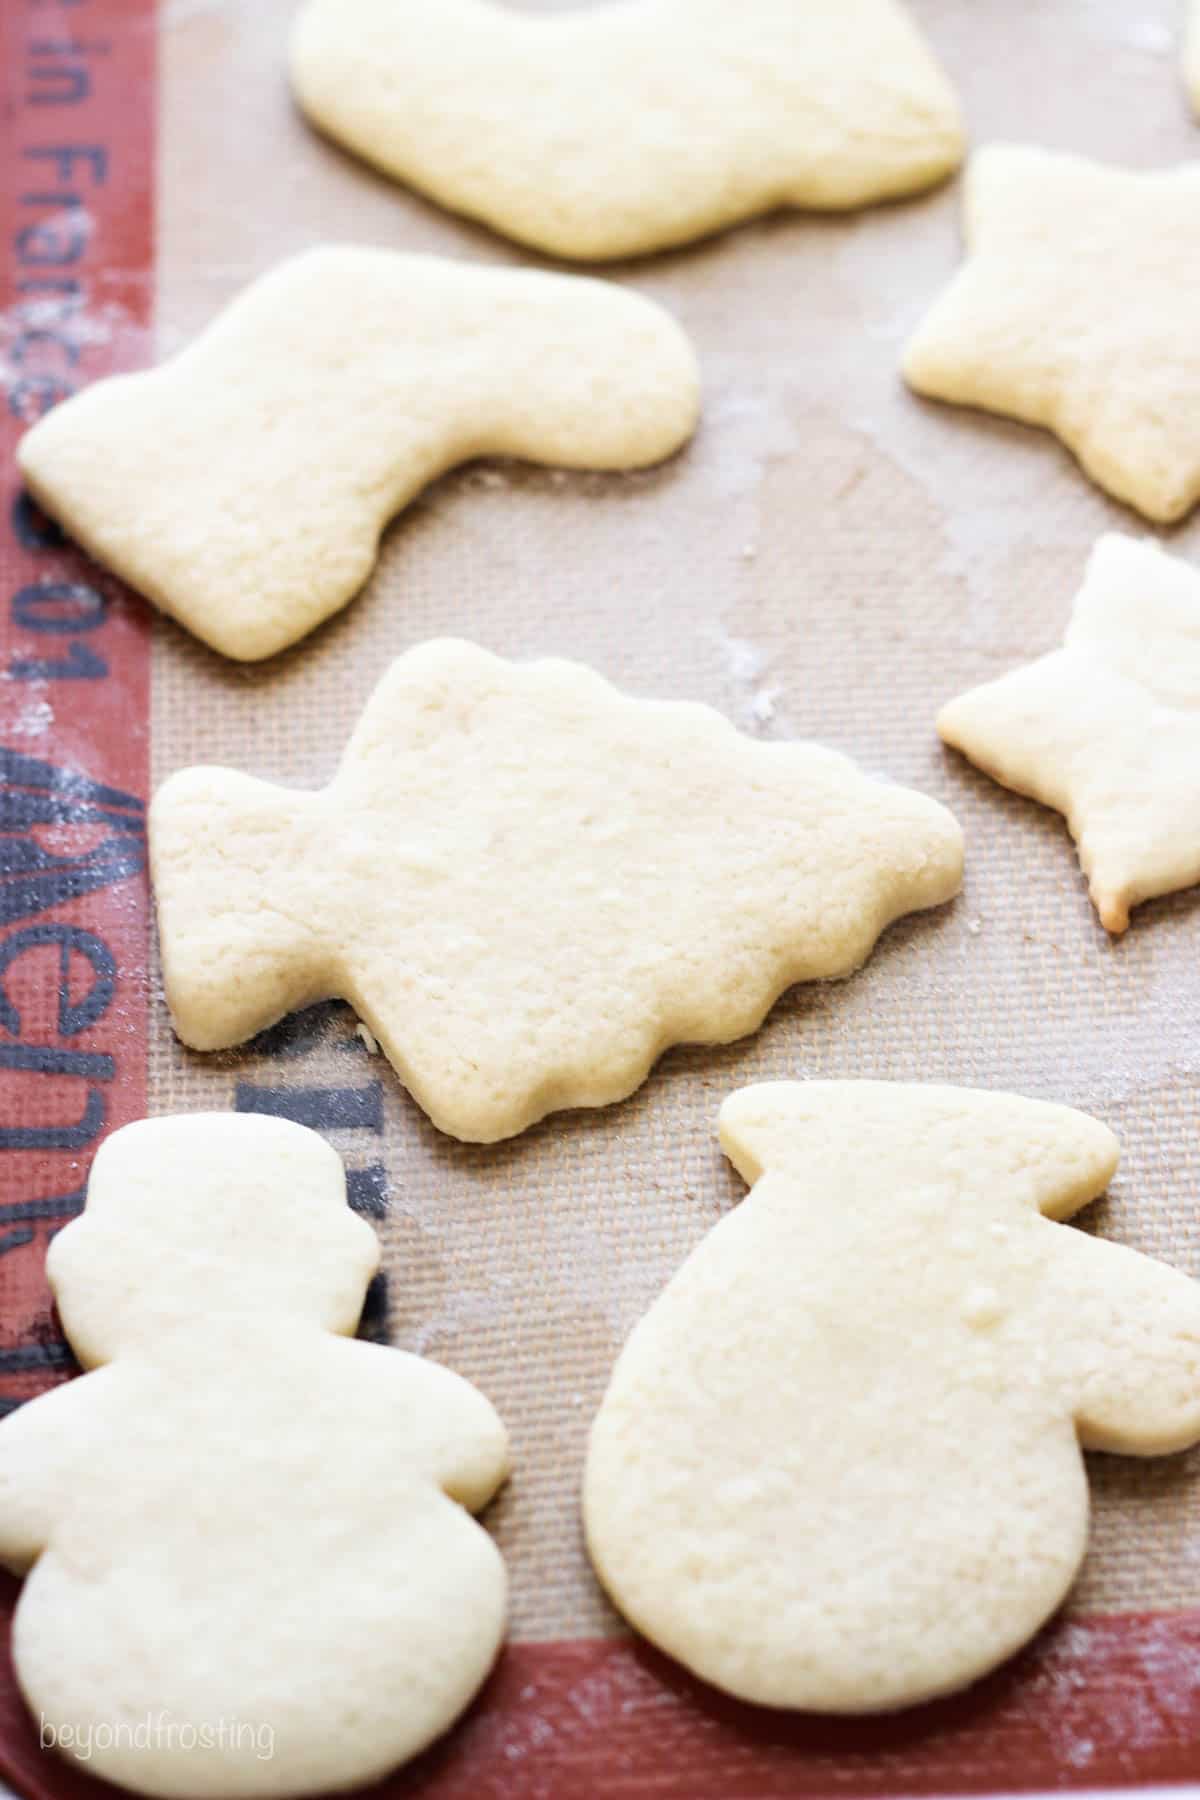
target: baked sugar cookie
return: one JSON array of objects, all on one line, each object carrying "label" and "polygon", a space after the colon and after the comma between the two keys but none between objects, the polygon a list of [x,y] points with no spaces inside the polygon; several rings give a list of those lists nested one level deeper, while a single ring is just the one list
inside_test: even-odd
[{"label": "baked sugar cookie", "polygon": [[1100,487],[1157,522],[1180,519],[1200,499],[1200,343],[1192,297],[1200,286],[1200,162],[1148,174],[1109,167],[1078,157],[1025,148],[993,147],[973,155],[966,177],[965,220],[968,260],[918,329],[905,354],[904,373],[916,391],[938,399],[982,408],[1054,430]]},{"label": "baked sugar cookie", "polygon": [[1061,648],[949,702],[938,715],[939,735],[994,779],[1065,814],[1101,922],[1114,934],[1126,930],[1133,905],[1200,882],[1200,572],[1149,542],[1113,533],[1098,540]]},{"label": "baked sugar cookie", "polygon": [[863,776],[846,757],[810,744],[752,741],[706,706],[630,700],[585,667],[556,659],[513,665],[465,642],[431,641],[397,660],[374,693],[331,785],[319,792],[294,792],[220,768],[192,768],[168,779],[151,805],[150,842],[166,994],[179,1036],[197,1050],[238,1045],[288,1012],[330,995],[349,999],[433,1123],[462,1140],[491,1141],[515,1134],[557,1108],[605,1105],[629,1095],[671,1043],[730,1041],[756,1029],[776,997],[795,981],[848,974],[865,961],[883,927],[904,913],[946,902],[959,888],[963,849],[958,824],[931,799]]},{"label": "baked sugar cookie", "polygon": [[677,245],[784,205],[837,210],[912,193],[945,178],[960,162],[964,135],[956,96],[897,0],[638,0],[539,17],[485,0],[308,0],[298,18],[291,50],[292,82],[301,107],[322,130],[381,169],[451,208],[554,255],[585,260],[629,256]]},{"label": "baked sugar cookie", "polygon": [[1150,1456],[1200,1441],[1200,1285],[1149,1258],[1058,1224],[1103,1191],[1117,1164],[1117,1141],[1100,1122],[1063,1107],[993,1092],[869,1082],[779,1083],[736,1092],[721,1110],[721,1144],[753,1192],[701,1242],[625,1343],[592,1431],[584,1488],[588,1546],[603,1584],[627,1618],[661,1648],[728,1692],[767,1705],[853,1713],[910,1705],[965,1686],[1021,1646],[1064,1599],[1085,1550],[1089,1497],[1081,1447]]},{"label": "baked sugar cookie", "polygon": [[247,289],[187,349],[156,370],[104,380],[57,407],[24,436],[17,459],[33,497],[95,557],[220,652],[245,661],[268,657],[299,639],[350,600],[372,572],[383,527],[435,476],[466,459],[495,454],[581,469],[625,470],[656,463],[680,448],[696,427],[699,387],[695,355],[681,330],[659,306],[612,283],[343,246],[314,250],[285,263]]},{"label": "baked sugar cookie", "polygon": [[467,1515],[489,1499],[507,1473],[506,1433],[489,1403],[465,1381],[435,1363],[351,1337],[380,1252],[373,1231],[347,1209],[341,1161],[316,1134],[284,1120],[244,1115],[196,1115],[137,1123],[114,1134],[95,1157],[84,1214],[54,1238],[46,1264],[65,1330],[88,1374],[26,1404],[0,1424],[0,1559],[26,1580],[14,1621],[13,1652],[19,1684],[47,1745],[137,1793],[191,1800],[311,1794],[373,1781],[421,1749],[451,1724],[486,1677],[504,1632],[505,1567],[490,1537]]}]

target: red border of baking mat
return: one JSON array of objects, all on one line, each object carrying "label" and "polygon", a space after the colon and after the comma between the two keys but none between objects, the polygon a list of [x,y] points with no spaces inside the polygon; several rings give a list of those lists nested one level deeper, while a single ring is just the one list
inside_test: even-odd
[{"label": "red border of baking mat", "polygon": [[[754,1800],[971,1794],[1185,1782],[1200,1777],[1200,1610],[1178,1615],[1131,1615],[1075,1621],[1049,1629],[1029,1650],[962,1695],[909,1712],[856,1720],[768,1712],[729,1700],[639,1642],[589,1641],[509,1645],[478,1703],[439,1745],[404,1771],[370,1791],[375,1800]],[[27,1800],[82,1800],[117,1791],[43,1750],[7,1667],[0,1674],[0,1770]],[[0,1602],[9,1616],[17,1585],[5,1576],[0,1584]]]},{"label": "red border of baking mat", "polygon": [[70,1372],[71,1362],[50,1314],[42,1267],[48,1236],[79,1207],[90,1158],[105,1132],[145,1111],[147,1022],[144,806],[148,777],[149,627],[145,607],[95,571],[23,498],[12,454],[26,424],[94,377],[148,360],[153,270],[153,118],[155,22],[153,0],[4,0],[0,10],[3,158],[0,174],[0,367],[3,373],[3,494],[0,505],[0,1390],[2,1411]]},{"label": "red border of baking mat", "polygon": [[[105,1131],[145,1112],[147,1019],[144,805],[148,781],[149,625],[145,609],[88,565],[21,499],[11,455],[24,424],[86,380],[149,360],[153,267],[156,0],[0,0],[2,303],[4,497],[0,533],[0,1228],[0,1407],[7,1408],[71,1372],[51,1314],[42,1271],[46,1239],[79,1206],[90,1157]],[[784,1796],[928,1794],[1177,1781],[1200,1776],[1200,1612],[1083,1620],[1054,1626],[1030,1650],[962,1696],[902,1715],[853,1722],[765,1712],[729,1701],[639,1643],[622,1640],[510,1645],[477,1705],[443,1743],[379,1791],[442,1800],[571,1800],[599,1794],[667,1800],[775,1800]],[[0,1578],[5,1653],[0,1661],[0,1773],[30,1800],[80,1800],[103,1785],[43,1750],[15,1685],[6,1645],[18,1584]]]},{"label": "red border of baking mat", "polygon": [[145,801],[148,782],[150,637],[147,608],[93,569],[23,498],[12,454],[24,427],[73,390],[100,375],[149,361],[153,271],[156,14],[154,0],[2,0],[0,6],[3,160],[0,170],[0,371],[3,375],[3,490],[0,513],[0,1406],[3,1412],[70,1372],[73,1365],[51,1315],[43,1268],[47,1239],[80,1205],[90,1159],[107,1130],[144,1114],[146,1104],[148,899],[145,887]]}]

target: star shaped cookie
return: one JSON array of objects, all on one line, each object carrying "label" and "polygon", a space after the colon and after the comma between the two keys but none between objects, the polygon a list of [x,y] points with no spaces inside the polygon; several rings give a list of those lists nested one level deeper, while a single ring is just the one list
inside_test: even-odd
[{"label": "star shaped cookie", "polygon": [[930,798],[865,776],[844,756],[811,744],[752,741],[706,706],[627,699],[587,668],[557,659],[513,665],[467,643],[431,641],[397,660],[375,691],[330,787],[297,793],[223,768],[192,768],[168,779],[151,805],[150,838],[166,994],[180,1038],[198,1050],[231,1047],[322,996],[349,999],[434,1124],[462,1139],[488,1142],[515,1134],[557,1108],[605,1105],[630,1093],[673,1042],[728,1042],[756,1029],[778,994],[797,981],[849,974],[865,961],[883,927],[904,913],[948,901],[960,886],[963,841],[953,817]]},{"label": "star shaped cookie", "polygon": [[903,367],[908,382],[922,395],[1001,413],[1055,431],[1101,488],[1156,521],[1178,520],[1200,499],[1200,341],[1194,296],[1200,291],[1200,162],[1161,172],[1138,173],[1034,149],[993,146],[972,157],[966,178],[964,223],[969,257],[908,344]]},{"label": "star shaped cookie", "polygon": [[592,1430],[584,1488],[587,1543],[604,1586],[631,1624],[706,1680],[757,1704],[862,1713],[925,1702],[974,1681],[1027,1641],[1061,1603],[1084,1557],[1089,1519],[1084,1448],[1144,1456],[1175,1452],[1200,1441],[1200,1282],[1127,1248],[1061,1224],[1105,1189],[1119,1158],[1114,1134],[1092,1117],[1041,1100],[948,1087],[849,1081],[765,1083],[733,1094],[721,1108],[720,1143],[752,1191],[696,1248],[626,1341]]},{"label": "star shaped cookie", "polygon": [[694,350],[676,322],[658,305],[612,282],[345,246],[317,248],[286,261],[251,285],[188,347],[157,369],[102,380],[53,409],[26,433],[18,449],[20,470],[36,500],[95,558],[221,653],[244,661],[265,658],[292,644],[349,601],[371,574],[385,525],[433,478],[466,459],[497,454],[576,469],[627,470],[661,462],[690,438],[698,417],[699,377]]},{"label": "star shaped cookie", "polygon": [[554,255],[579,259],[618,258],[677,245],[782,205],[836,210],[915,192],[943,178],[960,163],[964,139],[959,107],[950,86],[898,0],[635,0],[538,16],[487,0],[308,0],[297,20],[291,51],[292,82],[299,104],[321,130],[383,170],[454,210]]},{"label": "star shaped cookie", "polygon": [[953,700],[942,709],[937,722],[940,736],[998,781],[1065,814],[1101,921],[1113,934],[1125,931],[1134,904],[1200,882],[1200,573],[1150,543],[1111,533],[1097,542],[1061,649]]}]

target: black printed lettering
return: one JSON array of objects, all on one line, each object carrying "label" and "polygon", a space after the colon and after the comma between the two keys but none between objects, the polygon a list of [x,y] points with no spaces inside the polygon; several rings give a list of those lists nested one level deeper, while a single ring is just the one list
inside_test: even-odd
[{"label": "black printed lettering", "polygon": [[317,1130],[360,1129],[379,1134],[383,1128],[381,1083],[373,1082],[362,1088],[304,1087],[291,1088],[269,1087],[240,1082],[236,1086],[235,1105],[237,1111],[263,1114],[288,1119]]},{"label": "black printed lettering", "polygon": [[10,662],[7,672],[9,679],[18,681],[45,682],[56,680],[97,680],[108,676],[109,670],[107,662],[87,645],[74,642],[69,645],[65,656],[54,658],[30,658],[14,657]]},{"label": "black printed lettering", "polygon": [[44,581],[26,585],[12,598],[11,609],[14,623],[34,632],[55,635],[70,635],[89,632],[103,624],[108,612],[108,600],[98,590],[84,583]]},{"label": "black printed lettering", "polygon": [[373,1220],[380,1220],[387,1216],[389,1186],[385,1167],[378,1162],[362,1168],[347,1170],[347,1196],[350,1207],[363,1216]]},{"label": "black printed lettering", "polygon": [[[49,945],[57,945],[59,976],[57,1029],[60,1037],[69,1038],[95,1025],[106,1012],[116,989],[116,964],[110,949],[99,937],[79,927],[63,923],[45,923],[15,931],[0,943],[0,1026],[14,1038],[21,1034],[21,1017],[7,990],[7,979],[14,964],[26,954]],[[90,971],[92,980],[85,994],[78,1000],[72,1000],[72,957],[81,958]]]},{"label": "black printed lettering", "polygon": [[[11,924],[140,873],[146,861],[144,804],[135,797],[93,781],[85,775],[0,747],[0,926]],[[100,842],[77,854],[57,854],[41,846],[33,832],[38,825],[86,825],[104,828]]]}]

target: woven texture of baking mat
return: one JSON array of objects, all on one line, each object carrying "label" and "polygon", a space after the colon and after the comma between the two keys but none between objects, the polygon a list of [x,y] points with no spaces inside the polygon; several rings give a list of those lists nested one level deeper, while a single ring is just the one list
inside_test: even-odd
[{"label": "woven texture of baking mat", "polygon": [[[165,622],[154,647],[153,774],[214,760],[298,786],[325,781],[385,662],[430,635],[458,634],[515,658],[550,652],[582,659],[635,694],[703,700],[764,737],[814,736],[948,803],[968,833],[967,888],[956,905],[894,928],[852,982],[796,990],[756,1037],[726,1050],[676,1050],[627,1104],[552,1121],[498,1149],[466,1148],[438,1135],[333,1006],[236,1057],[185,1054],[156,1005],[151,1052],[151,1111],[224,1109],[259,1090],[305,1090],[303,1102],[349,1122],[330,1136],[389,1203],[382,1224],[388,1281],[373,1327],[467,1374],[494,1400],[513,1432],[514,1478],[488,1515],[511,1571],[516,1638],[578,1637],[619,1630],[586,1565],[576,1504],[587,1430],[621,1340],[691,1247],[744,1191],[714,1143],[715,1112],[728,1091],[762,1077],[880,1077],[982,1084],[1070,1102],[1104,1117],[1123,1139],[1123,1172],[1091,1222],[1200,1276],[1200,1138],[1193,1101],[1200,1067],[1200,902],[1193,893],[1141,908],[1126,939],[1111,943],[1095,921],[1061,820],[1004,792],[938,746],[932,718],[945,698],[1057,644],[1093,538],[1105,528],[1145,529],[1096,493],[1050,437],[911,398],[896,374],[902,341],[959,259],[958,189],[840,220],[781,216],[687,251],[603,271],[669,306],[698,344],[705,378],[705,421],[693,447],[659,472],[621,479],[482,464],[445,477],[388,532],[375,578],[346,612],[289,654],[252,670],[231,666]],[[176,349],[248,280],[313,241],[352,241],[503,263],[539,261],[391,186],[313,135],[290,108],[282,60],[291,0],[166,0],[163,23],[158,317],[161,355]],[[1162,0],[913,0],[914,10],[963,93],[974,142],[1024,140],[1146,168],[1200,154],[1178,82],[1175,6]],[[1148,1461],[1091,1458],[1095,1519],[1091,1553],[1072,1604],[1080,1612],[1178,1608],[1200,1604],[1200,1457]],[[1174,548],[1200,558],[1199,523],[1173,535]]]}]

